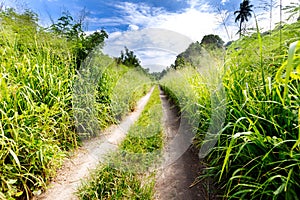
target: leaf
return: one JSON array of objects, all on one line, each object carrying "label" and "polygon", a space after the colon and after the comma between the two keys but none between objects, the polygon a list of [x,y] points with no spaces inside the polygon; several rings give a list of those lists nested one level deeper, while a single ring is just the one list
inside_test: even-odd
[{"label": "leaf", "polygon": [[288,92],[288,84],[290,76],[292,71],[293,65],[292,65],[295,52],[297,45],[299,41],[297,41],[290,44],[290,45],[288,53],[287,67],[286,72],[286,76],[284,86],[284,90],[283,99],[285,102],[285,98]]},{"label": "leaf", "polygon": [[10,149],[9,148],[9,152],[13,157],[15,161],[19,168],[20,170],[21,168],[20,162],[16,154]]},{"label": "leaf", "polygon": [[275,190],[273,194],[276,196],[282,192],[285,187],[285,184],[284,183],[282,184],[278,187],[276,191]]},{"label": "leaf", "polygon": [[8,179],[10,180],[6,181],[6,183],[12,185],[16,183],[18,181],[15,179]]},{"label": "leaf", "polygon": [[23,191],[19,191],[21,192],[17,192],[15,195],[16,197],[20,197],[23,193]]}]

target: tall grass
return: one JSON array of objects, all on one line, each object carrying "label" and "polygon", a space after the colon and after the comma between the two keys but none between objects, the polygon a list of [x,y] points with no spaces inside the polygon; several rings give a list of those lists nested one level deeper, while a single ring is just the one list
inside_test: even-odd
[{"label": "tall grass", "polygon": [[[1,199],[28,198],[34,193],[39,193],[41,188],[49,181],[50,177],[54,175],[55,169],[59,166],[65,150],[72,148],[77,146],[77,137],[74,131],[74,126],[71,113],[71,94],[72,82],[74,77],[73,64],[73,58],[68,45],[63,39],[54,38],[51,34],[36,30],[34,24],[26,24],[26,20],[16,14],[14,20],[6,16],[6,13],[1,13],[0,42],[0,61],[1,65],[0,72],[0,141],[1,145],[0,150],[0,180],[1,178],[0,195]],[[15,24],[17,20],[24,21],[25,25],[21,28]]]},{"label": "tall grass", "polygon": [[[57,169],[68,152],[78,146],[79,138],[88,137],[95,135],[87,131],[87,136],[80,132],[78,117],[89,116],[85,114],[95,114],[95,118],[86,118],[86,122],[97,125],[100,131],[110,124],[115,123],[127,112],[134,109],[135,103],[150,87],[145,85],[149,79],[145,74],[128,68],[124,66],[117,66],[112,59],[97,52],[83,64],[89,63],[85,71],[75,72],[76,58],[71,44],[64,38],[48,32],[37,25],[37,16],[33,13],[27,11],[20,15],[11,10],[0,12],[1,23],[0,28],[0,199],[27,199],[42,192],[55,174]],[[121,79],[129,80],[121,86],[129,88],[129,92],[120,90],[118,93],[114,93],[116,86]],[[115,113],[113,103],[114,98],[122,104],[122,108]],[[81,107],[76,106],[76,97],[82,97]],[[93,72],[99,72],[101,76],[95,78]],[[81,89],[92,89],[83,94]],[[82,84],[78,84],[78,80],[83,80]],[[91,87],[80,87],[85,84]]]},{"label": "tall grass", "polygon": [[113,59],[104,55],[100,52],[96,51],[85,61],[75,80],[73,91],[73,106],[76,120],[77,130],[81,139],[97,135],[102,130],[106,128],[109,124],[117,123],[129,112],[134,110],[137,102],[143,95],[147,93],[151,85],[151,80],[144,72],[121,65],[117,65]]},{"label": "tall grass", "polygon": [[[300,37],[299,32],[300,22],[282,27],[284,50],[283,52],[279,44],[279,30],[274,30],[271,35],[263,35],[259,33],[244,37],[232,44],[227,51],[225,64],[226,71],[222,82],[226,92],[226,114],[223,129],[220,130],[220,135],[217,144],[207,156],[206,159],[208,166],[206,173],[201,177],[213,177],[219,185],[221,196],[225,199],[298,199],[297,192],[300,188],[299,181],[300,170],[299,143],[299,103],[300,90],[299,83],[299,41]],[[207,142],[202,140],[209,126],[212,119],[209,114],[213,112],[209,106],[210,88],[205,87],[199,88],[193,87],[203,82],[203,78],[197,81],[189,83],[193,93],[198,93],[197,100],[200,117],[200,126],[196,127],[198,131],[196,138],[200,147]],[[180,99],[191,92],[179,88],[175,89],[171,81],[175,81],[175,77],[168,80],[168,74],[162,83],[166,86]],[[192,99],[182,110],[187,109],[193,103]],[[198,75],[189,75],[188,80]]]},{"label": "tall grass", "polygon": [[119,170],[107,164],[99,165],[99,166],[92,174],[93,178],[89,180],[88,184],[85,184],[78,192],[80,199],[85,200],[110,199],[139,199],[150,200],[153,195],[153,191],[152,190],[154,186],[153,182],[149,177],[148,180],[142,181],[148,184],[142,184],[141,178],[131,172]]},{"label": "tall grass", "polygon": [[113,153],[108,158],[108,162],[103,164],[101,163],[88,180],[82,184],[77,193],[80,199],[153,199],[154,178],[153,174],[147,172],[151,166],[155,165],[159,161],[160,151],[162,150],[163,140],[161,121],[162,121],[162,107],[158,88],[156,87],[153,92],[141,115],[135,124],[130,129],[123,142],[120,144],[118,152]]}]

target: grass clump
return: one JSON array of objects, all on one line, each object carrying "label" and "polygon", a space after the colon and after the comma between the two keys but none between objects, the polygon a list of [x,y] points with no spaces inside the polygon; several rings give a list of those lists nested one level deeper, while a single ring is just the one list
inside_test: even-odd
[{"label": "grass clump", "polygon": [[153,185],[153,181],[147,182],[147,184],[142,184],[141,177],[139,177],[135,174],[131,172],[117,169],[113,166],[107,164],[101,165],[96,169],[94,173],[91,174],[93,178],[89,180],[88,184],[83,185],[78,192],[79,197],[84,200],[87,199],[146,199],[150,200],[153,195],[152,189],[154,184]]},{"label": "grass clump", "polygon": [[0,12],[1,23],[0,31],[0,125],[0,197],[4,199],[27,198],[40,191],[55,173],[55,169],[59,166],[65,150],[73,148],[77,146],[77,137],[74,131],[74,123],[72,119],[71,104],[71,91],[74,74],[73,57],[71,53],[71,49],[64,39],[55,38],[52,34],[39,29],[37,25],[35,15],[31,16],[29,12],[22,14],[18,14],[11,10]]},{"label": "grass clump", "polygon": [[[222,85],[226,93],[226,115],[224,115],[224,124],[219,131],[219,136],[216,144],[206,157],[208,167],[203,177],[213,177],[220,187],[220,195],[225,199],[298,199],[297,192],[300,188],[299,180],[300,174],[299,139],[300,135],[299,118],[300,97],[299,76],[299,59],[300,47],[299,42],[300,38],[298,33],[300,22],[292,23],[281,28],[283,42],[280,46],[280,29],[272,30],[272,35],[261,36],[259,32],[250,36],[246,36],[235,42],[226,50],[225,69],[224,73],[221,65],[220,70],[222,77]],[[191,113],[191,117],[199,119],[199,124],[193,127],[198,130],[195,136],[199,149],[207,142],[204,138],[212,124],[214,107],[211,95],[215,94],[208,83],[203,76],[203,71],[198,75],[189,74],[183,70],[182,71],[172,72],[162,80],[162,84],[173,92],[181,102],[186,102],[181,106],[182,111],[189,110],[192,104],[196,104],[198,112]],[[178,73],[185,74],[186,85],[189,85],[190,91],[174,86],[174,81],[178,82],[178,78],[171,73]],[[190,100],[189,94],[193,94],[196,99]]]},{"label": "grass clump", "polygon": [[[261,38],[261,43],[256,40],[260,38],[252,37],[246,38],[231,47],[234,48],[242,43],[241,49],[235,52],[231,48],[229,56],[230,60],[228,63],[230,66],[223,80],[224,86],[226,90],[228,101],[227,107],[226,128],[222,133],[218,142],[211,155],[208,157],[212,167],[209,171],[211,175],[217,173],[219,177],[218,180],[225,190],[224,197],[229,199],[238,198],[255,199],[259,198],[286,199],[296,199],[296,195],[300,185],[298,183],[300,161],[298,156],[299,124],[298,114],[299,110],[299,103],[298,98],[300,95],[299,81],[296,77],[298,65],[297,57],[299,56],[299,46],[297,46],[295,51],[291,54],[291,49],[287,55],[289,47],[285,47],[285,51],[280,51],[280,45],[274,44],[272,51],[266,47],[278,40],[278,33],[274,31],[273,37],[267,36]],[[300,38],[294,37],[295,28],[299,27],[299,21],[282,29],[286,41],[293,42]],[[289,71],[284,60],[289,60],[293,69]],[[245,49],[246,44],[258,48]],[[244,54],[251,55],[251,60],[243,56]],[[259,48],[263,53],[254,55]],[[283,77],[287,78],[283,81],[279,81]],[[279,55],[273,54],[274,49]],[[285,68],[285,74],[281,69]]]},{"label": "grass clump", "polygon": [[117,124],[125,114],[135,109],[136,102],[150,89],[151,83],[150,79],[144,72],[122,65],[118,65],[114,60],[100,52],[94,52],[84,63],[75,81],[73,89],[73,105],[77,128],[78,133],[81,139],[89,138],[101,133],[99,132],[112,124]]},{"label": "grass clump", "polygon": [[162,128],[161,124],[162,120],[162,108],[161,101],[159,95],[159,91],[158,87],[155,87],[153,92],[149,100],[136,123],[131,127],[124,141],[121,143],[120,148],[122,150],[134,153],[150,153],[154,151],[162,148]]},{"label": "grass clump", "polygon": [[96,169],[89,180],[81,186],[77,193],[81,199],[153,199],[154,178],[154,174],[144,175],[150,167],[153,166],[153,163],[158,162],[158,157],[162,148],[163,143],[161,122],[162,118],[162,107],[159,95],[159,90],[156,86],[150,98],[137,122],[132,126],[123,142],[121,143],[118,151],[109,156],[108,161],[109,164],[100,164],[98,169]]},{"label": "grass clump", "polygon": [[[65,37],[49,32],[38,25],[38,16],[30,11],[19,14],[11,9],[0,11],[0,144],[0,199],[28,199],[42,192],[55,174],[63,159],[70,150],[78,147],[78,143],[82,137],[80,130],[80,123],[87,127],[83,122],[88,122],[90,118],[85,121],[77,121],[81,117],[85,117],[91,111],[95,116],[95,120],[91,120],[100,130],[117,121],[117,115],[123,115],[134,107],[135,102],[149,87],[147,83],[148,77],[142,73],[124,66],[117,66],[113,59],[103,56],[100,52],[95,52],[94,59],[87,59],[85,73],[76,73],[76,55],[73,48],[74,43],[68,41]],[[115,86],[122,78],[123,88],[130,88],[129,90],[116,92]],[[117,112],[113,111],[113,97],[123,105]],[[103,76],[95,78],[90,76],[92,72],[102,72]],[[87,94],[81,86],[93,84]],[[76,104],[77,97],[82,97],[81,104]],[[85,80],[82,85],[78,84],[78,80]],[[84,129],[84,133],[91,133]],[[105,72],[99,70],[106,68]],[[79,79],[83,77],[88,79]]]}]

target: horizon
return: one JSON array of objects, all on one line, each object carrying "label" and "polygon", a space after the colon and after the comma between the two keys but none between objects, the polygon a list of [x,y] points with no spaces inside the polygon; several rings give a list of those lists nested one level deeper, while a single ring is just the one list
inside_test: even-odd
[{"label": "horizon", "polygon": [[[49,26],[59,18],[64,11],[69,11],[71,15],[76,19],[85,13],[85,25],[87,33],[103,29],[108,33],[109,38],[105,40],[105,45],[102,51],[112,57],[118,56],[125,46],[134,51],[144,67],[150,66],[150,71],[160,71],[174,63],[176,56],[187,48],[190,43],[202,40],[203,36],[210,34],[219,35],[225,43],[238,39],[237,31],[238,27],[234,21],[235,17],[233,14],[239,7],[241,0],[191,0],[187,1],[181,0],[151,1],[139,1],[135,0],[121,1],[114,0],[109,2],[101,0],[76,0],[72,1],[52,0],[41,0],[30,2],[18,0],[8,1],[3,1],[4,7],[12,7],[18,10],[30,9],[39,16],[39,24],[45,27]],[[266,10],[269,6],[262,6],[261,0],[253,0],[249,3],[254,5],[253,10],[259,22],[259,25],[263,32],[274,28],[275,24],[279,22],[279,10],[278,6],[272,9],[272,21],[270,27],[270,12]],[[247,24],[248,28],[255,27],[254,15]],[[283,1],[283,7],[297,1],[295,0]],[[283,12],[284,22],[288,15]],[[278,0],[273,0],[273,2],[278,4]]]}]

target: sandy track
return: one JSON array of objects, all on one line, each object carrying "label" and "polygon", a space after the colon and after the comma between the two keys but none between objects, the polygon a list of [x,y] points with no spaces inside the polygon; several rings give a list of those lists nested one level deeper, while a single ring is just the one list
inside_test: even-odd
[{"label": "sandy track", "polygon": [[103,161],[105,157],[108,153],[117,149],[118,145],[124,138],[130,127],[138,118],[147,103],[154,88],[152,88],[149,93],[142,98],[137,104],[136,110],[123,119],[119,125],[113,125],[106,130],[102,134],[102,136],[94,138],[88,141],[84,141],[82,146],[77,150],[71,158],[67,158],[64,162],[62,168],[58,170],[57,175],[50,184],[48,190],[44,193],[39,196],[33,198],[33,199],[50,200],[72,200],[78,199],[74,193],[80,185],[82,179],[84,179],[88,177],[91,170],[95,169],[99,162]]}]

